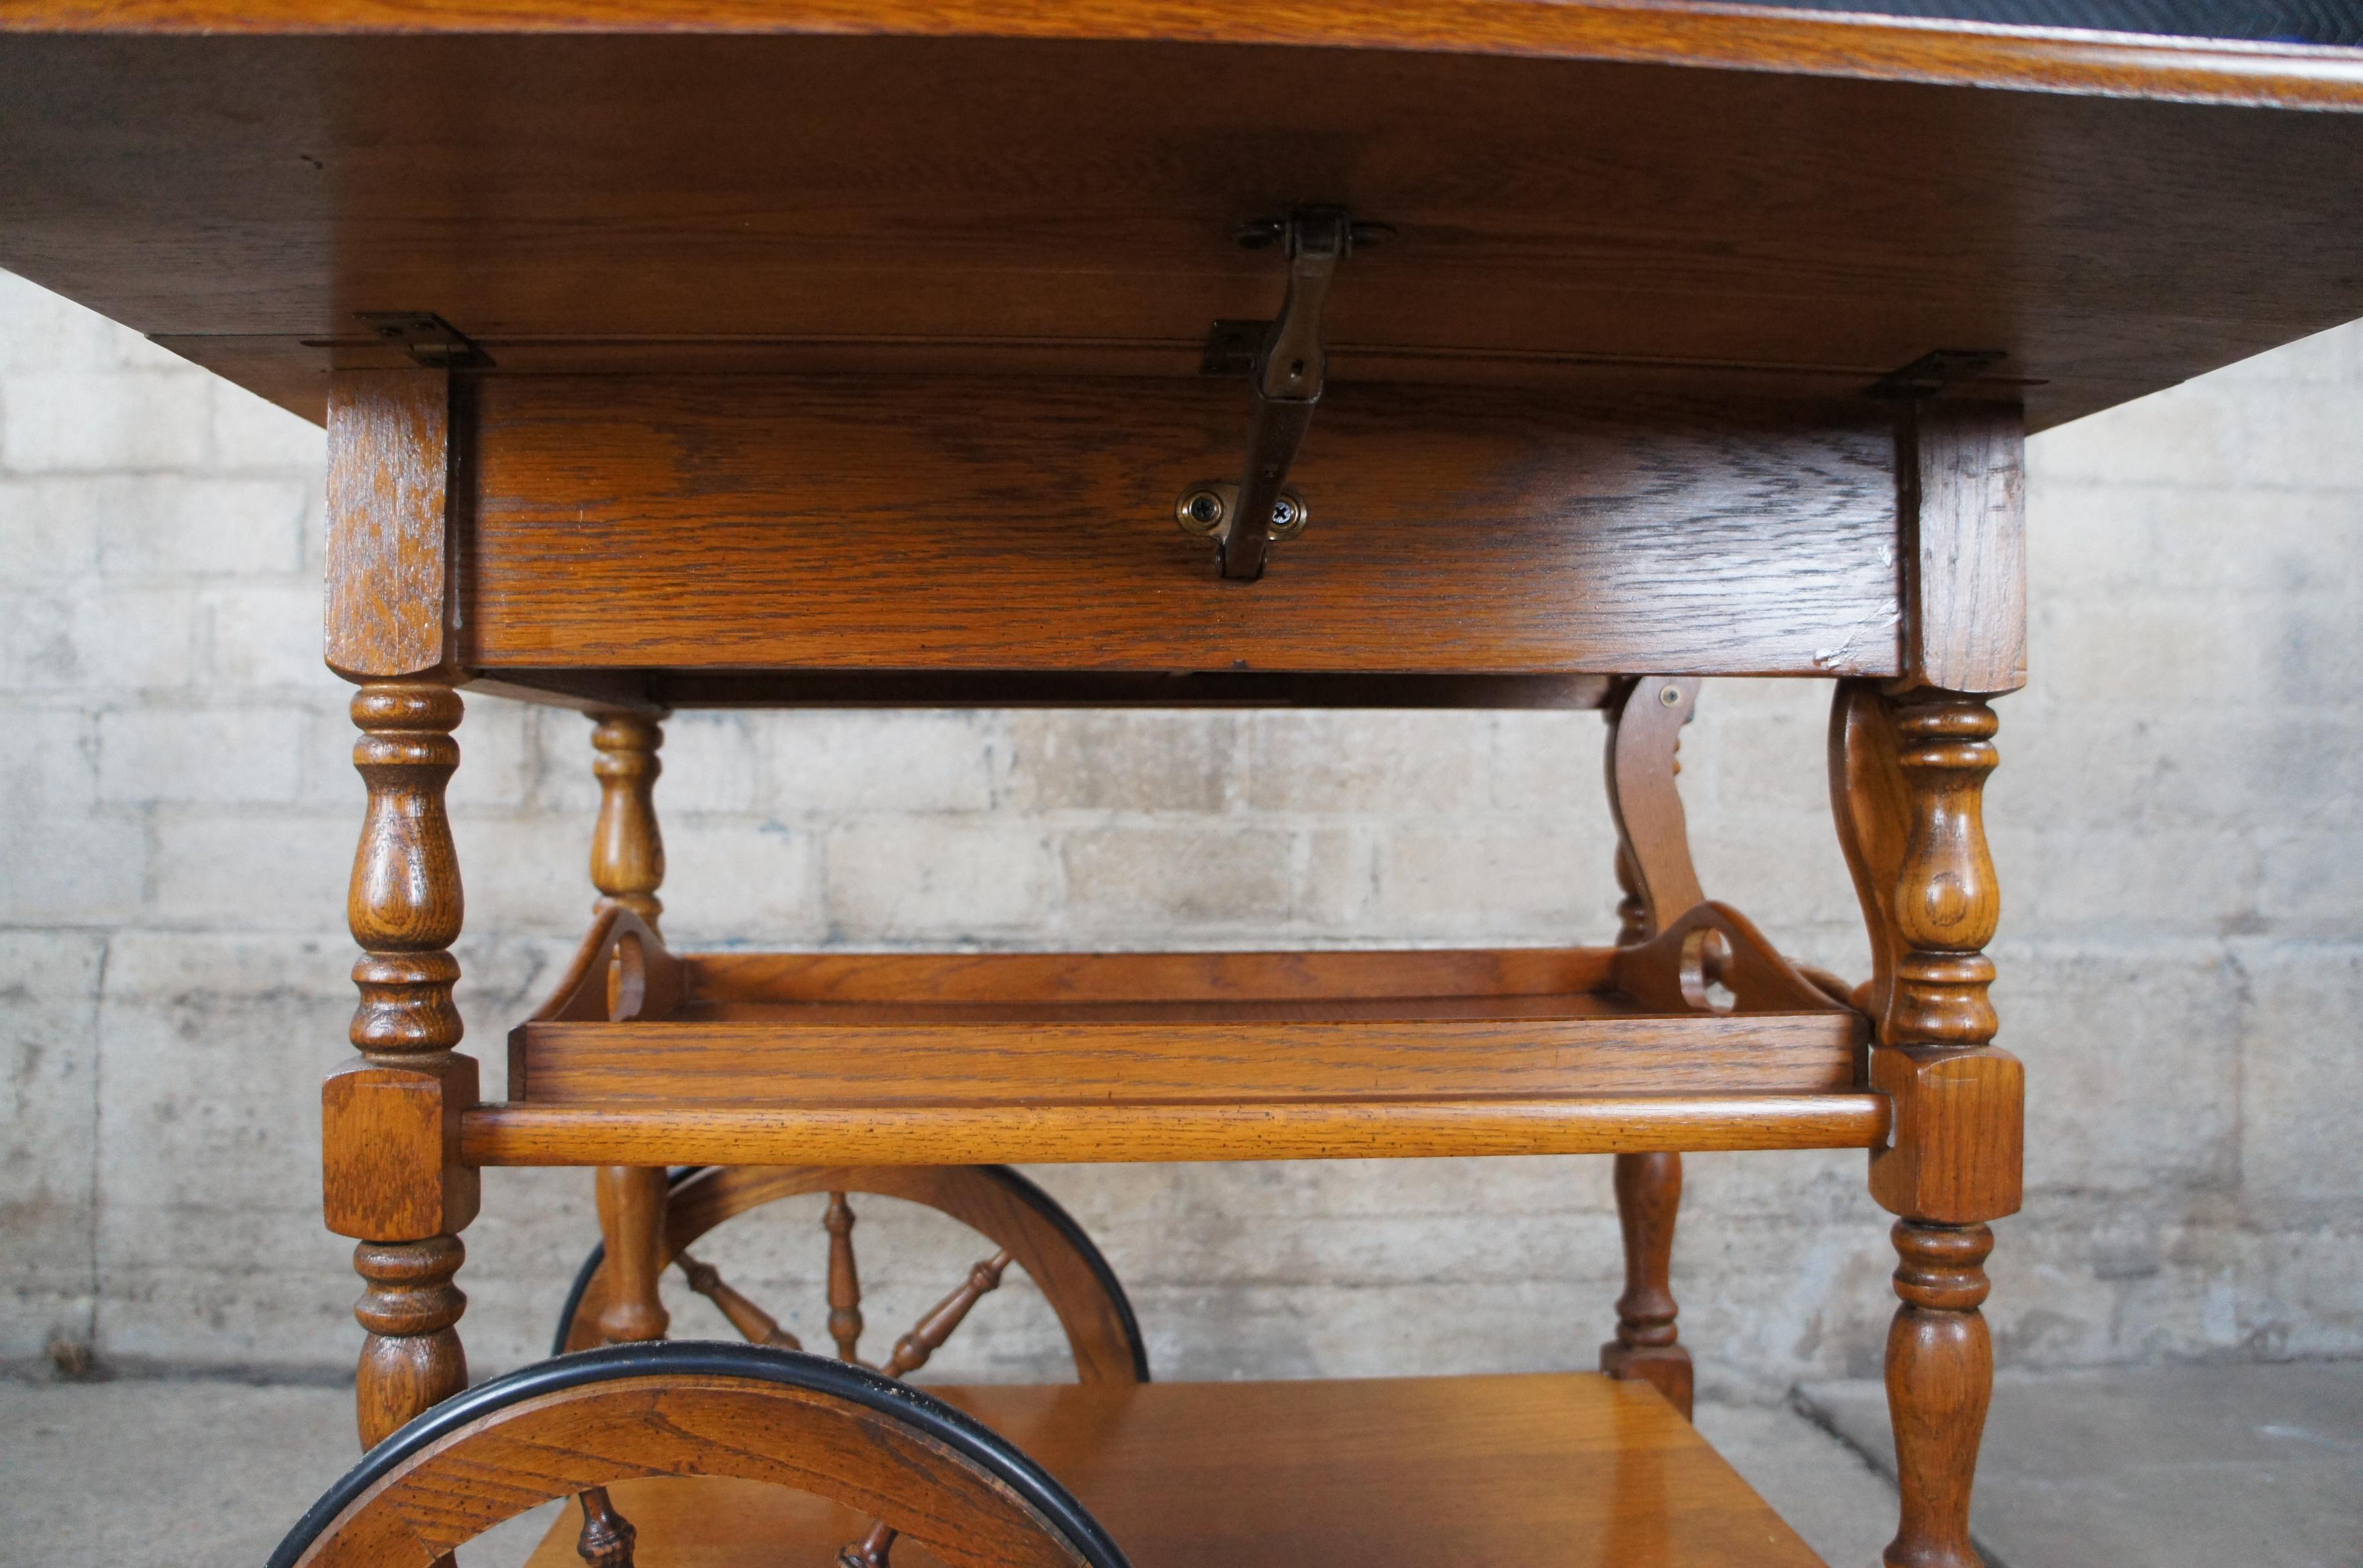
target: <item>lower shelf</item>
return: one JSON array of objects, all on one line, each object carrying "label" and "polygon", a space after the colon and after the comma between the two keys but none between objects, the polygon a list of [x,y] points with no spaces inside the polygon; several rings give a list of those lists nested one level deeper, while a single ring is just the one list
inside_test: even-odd
[{"label": "lower shelf", "polygon": [[[1296,1382],[935,1388],[993,1427],[1062,1481],[1105,1526],[1137,1568],[1292,1568],[1328,1562],[1374,1567],[1511,1563],[1538,1568],[1817,1568],[1821,1561],[1653,1389],[1593,1375],[1543,1375]],[[866,1531],[870,1521],[804,1494],[736,1481],[669,1478],[620,1483],[610,1490],[638,1529],[643,1568],[815,1568]],[[569,1510],[530,1560],[530,1568],[575,1568],[579,1516]],[[895,1549],[895,1568],[932,1568],[937,1560],[909,1542]]]}]

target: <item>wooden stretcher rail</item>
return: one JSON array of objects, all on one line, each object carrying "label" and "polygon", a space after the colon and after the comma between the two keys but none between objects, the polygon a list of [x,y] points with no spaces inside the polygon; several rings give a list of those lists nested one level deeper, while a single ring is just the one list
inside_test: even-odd
[{"label": "wooden stretcher rail", "polygon": [[1165,672],[979,670],[633,670],[629,672],[507,668],[470,684],[470,691],[592,707],[689,709],[853,707],[872,708],[1237,708],[1592,711],[1604,705],[1614,684],[1599,675],[1361,675],[1347,672],[1181,671]]},{"label": "wooden stretcher rail", "polygon": [[485,1105],[461,1115],[460,1156],[470,1165],[1071,1163],[1411,1157],[1874,1147],[1888,1137],[1891,1101],[1880,1093],[1652,1095],[1452,1099],[957,1106],[899,1105],[837,1108]]}]

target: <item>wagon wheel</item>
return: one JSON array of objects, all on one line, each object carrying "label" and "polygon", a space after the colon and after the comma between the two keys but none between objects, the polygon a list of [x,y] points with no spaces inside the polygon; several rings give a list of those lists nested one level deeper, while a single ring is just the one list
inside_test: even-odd
[{"label": "wagon wheel", "polygon": [[723,1476],[790,1487],[847,1507],[925,1546],[951,1568],[1127,1568],[1122,1552],[1075,1499],[1037,1465],[979,1422],[918,1390],[848,1364],[767,1346],[684,1341],[616,1346],[538,1364],[444,1401],[377,1445],[308,1512],[271,1557],[268,1568],[428,1568],[493,1526],[550,1499],[591,1494],[624,1478],[671,1475]]},{"label": "wagon wheel", "polygon": [[[1147,1382],[1146,1351],[1128,1302],[1110,1266],[1071,1216],[1040,1188],[1005,1166],[859,1167],[804,1166],[771,1167],[707,1166],[678,1169],[670,1179],[660,1265],[679,1265],[692,1287],[714,1302],[743,1337],[758,1344],[801,1351],[801,1342],[688,1248],[726,1220],[787,1198],[826,1192],[830,1199],[822,1221],[829,1241],[828,1326],[840,1362],[859,1365],[858,1342],[863,1327],[849,1195],[883,1196],[932,1208],[977,1231],[997,1248],[898,1341],[879,1371],[899,1379],[922,1367],[1015,1262],[1033,1279],[1060,1320],[1082,1382]],[[611,1287],[603,1244],[586,1257],[560,1317],[553,1353],[587,1350],[599,1342],[596,1324]],[[629,1568],[635,1532],[600,1489],[584,1493],[582,1555],[596,1568]],[[867,1532],[839,1553],[839,1568],[888,1568],[898,1528],[880,1514]]]},{"label": "wagon wheel", "polygon": [[[840,1360],[855,1361],[860,1330],[859,1273],[854,1255],[852,1196],[882,1196],[934,1209],[977,1231],[997,1250],[975,1264],[953,1291],[897,1342],[879,1369],[899,1377],[919,1369],[1013,1262],[1033,1280],[1059,1320],[1082,1382],[1144,1382],[1148,1376],[1146,1353],[1132,1309],[1111,1268],[1071,1216],[1039,1187],[1005,1166],[707,1166],[677,1170],[671,1180],[660,1264],[681,1266],[691,1286],[715,1302],[742,1335],[755,1342],[802,1348],[771,1314],[743,1296],[688,1249],[719,1224],[756,1209],[798,1195],[828,1193],[829,1325]],[[560,1317],[553,1354],[598,1345],[596,1323],[610,1288],[603,1245],[588,1255]]]}]

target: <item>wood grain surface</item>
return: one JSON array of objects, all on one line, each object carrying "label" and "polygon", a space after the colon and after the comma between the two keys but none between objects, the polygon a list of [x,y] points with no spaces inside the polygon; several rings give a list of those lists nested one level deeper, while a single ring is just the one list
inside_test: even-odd
[{"label": "wood grain surface", "polygon": [[455,553],[449,513],[451,387],[448,373],[415,368],[346,371],[333,379],[328,420],[326,659],[331,668],[352,680],[413,678],[449,672],[455,642],[450,614]]},{"label": "wood grain surface", "polygon": [[1353,674],[1337,672],[1018,670],[648,670],[604,671],[505,668],[497,678],[479,677],[469,683],[469,690],[603,711],[635,705],[653,716],[669,710],[756,707],[990,708],[1082,707],[1503,710],[1586,710],[1598,707],[1609,693],[1609,678],[1591,675]]},{"label": "wood grain surface", "polygon": [[1663,1017],[1581,999],[1526,999],[1532,1005],[1314,1004],[1102,1004],[1070,1010],[1015,1003],[988,1010],[879,1004],[775,1009],[760,1021],[526,1024],[514,1039],[510,1098],[535,1105],[826,1107],[1087,1104],[1115,1101],[1228,1103],[1273,1099],[1432,1099],[1709,1091],[1814,1092],[1854,1088],[1860,1019],[1848,1011]]},{"label": "wood grain surface", "polygon": [[804,0],[785,5],[710,0],[691,19],[660,0],[435,0],[427,6],[385,0],[9,0],[0,7],[0,28],[140,32],[698,31],[733,33],[860,33],[1075,39],[1204,39],[1667,62],[1872,79],[2188,98],[2201,102],[2352,104],[2359,73],[2341,50],[2146,34],[2139,15],[2128,15],[2121,32],[2081,32],[1861,13],[1831,15],[1803,7],[1707,6],[1653,0],[1542,5],[1536,0],[1423,0],[1415,5],[1327,0],[1277,10],[1234,0],[1114,1],[1017,10],[977,5]]},{"label": "wood grain surface", "polygon": [[493,1525],[548,1498],[568,1496],[618,1477],[691,1474],[803,1488],[893,1520],[953,1568],[1080,1568],[1082,1558],[1006,1481],[879,1411],[804,1390],[742,1378],[675,1375],[614,1380],[514,1404],[432,1444],[360,1498],[297,1560],[302,1568],[423,1568]]},{"label": "wood grain surface", "polygon": [[[869,368],[1101,349],[1190,374],[1213,320],[1269,317],[1280,293],[1273,259],[1239,251],[1231,229],[1297,201],[1336,202],[1398,229],[1398,242],[1349,261],[1329,308],[1334,384],[1472,356],[1517,373],[1582,362],[1811,380],[1841,395],[1937,348],[2003,350],[1992,393],[2023,392],[2037,429],[2363,315],[2356,203],[2363,116],[2227,105],[2363,105],[2357,51],[2010,35],[1960,27],[1511,0],[1207,5],[712,6],[699,27],[935,31],[964,37],[682,36],[678,13],[571,6],[57,5],[12,0],[5,14],[20,28],[120,28],[107,36],[22,33],[0,59],[0,262],[320,418],[327,366],[371,358],[356,310],[437,311],[511,370],[558,345],[649,369],[852,349]],[[327,29],[305,37],[221,36],[239,28]],[[213,37],[134,36],[142,25],[205,28]],[[597,36],[517,36],[561,25]]]},{"label": "wood grain surface", "polygon": [[1677,1303],[1670,1287],[1670,1264],[1682,1184],[1681,1156],[1674,1152],[1619,1154],[1614,1161],[1614,1180],[1625,1270],[1625,1289],[1617,1300],[1615,1338],[1600,1348],[1601,1370],[1614,1378],[1643,1381],[1659,1390],[1685,1419],[1692,1414],[1694,1379],[1691,1353],[1679,1341]]},{"label": "wood grain surface", "polygon": [[1571,1098],[1156,1103],[792,1108],[494,1105],[470,1111],[461,1120],[462,1155],[479,1165],[594,1165],[612,1163],[774,1164],[810,1159],[859,1164],[891,1149],[898,1163],[934,1164],[1386,1158],[1754,1149],[1874,1147],[1888,1137],[1892,1107],[1883,1094],[1644,1094]]},{"label": "wood grain surface", "polygon": [[1314,1001],[1455,997],[1570,996],[1610,988],[1613,951],[1595,948],[1507,948],[1243,952],[1012,954],[885,954],[717,952],[679,955],[692,1008],[738,1002],[921,1003],[1026,1003],[1063,1004],[1201,1001]]},{"label": "wood grain surface", "polygon": [[1631,683],[1609,710],[1609,737],[1605,756],[1606,794],[1618,838],[1618,874],[1631,882],[1626,893],[1639,900],[1631,933],[1620,933],[1620,947],[1662,928],[1705,900],[1688,845],[1686,815],[1677,784],[1681,733],[1697,712],[1698,680],[1644,675]]},{"label": "wood grain surface", "polygon": [[[1006,1250],[1035,1283],[1061,1322],[1080,1380],[1133,1383],[1146,1375],[1136,1353],[1136,1327],[1069,1230],[1017,1192],[1013,1173],[969,1165],[923,1166],[714,1165],[671,1187],[665,1209],[661,1262],[670,1263],[724,1222],[791,1197],[826,1193],[882,1197],[932,1209],[973,1230],[993,1245]],[[608,1298],[614,1269],[604,1261],[584,1284],[567,1344],[568,1350],[591,1349],[602,1342],[594,1320]]]},{"label": "wood grain surface", "polygon": [[1931,400],[1914,403],[1903,416],[1897,465],[1904,580],[1904,684],[1966,692],[1999,694],[2017,690],[2026,682],[2025,471],[2023,414],[2014,404]]},{"label": "wood grain surface", "polygon": [[[1137,1568],[1300,1568],[1306,1563],[1514,1563],[1540,1568],[1819,1568],[1819,1560],[1661,1397],[1647,1387],[1579,1373],[1503,1376],[937,1389],[1048,1468],[1100,1519]],[[738,1484],[671,1479],[620,1485],[614,1493],[658,1562],[764,1568],[824,1562],[867,1521],[804,1493]],[[570,1518],[539,1549],[529,1568],[576,1568]],[[924,1568],[932,1559],[897,1544],[895,1564]]]},{"label": "wood grain surface", "polygon": [[1220,381],[1019,383],[961,379],[520,377],[484,381],[467,595],[471,667],[853,668],[1543,671],[1679,670],[1892,674],[1899,668],[1889,416],[1875,404],[1702,404],[1667,399],[1607,405],[1481,389],[1337,388],[1292,474],[1315,521],[1256,584],[1226,583],[1170,519],[1175,495],[1236,459],[1238,391]]}]

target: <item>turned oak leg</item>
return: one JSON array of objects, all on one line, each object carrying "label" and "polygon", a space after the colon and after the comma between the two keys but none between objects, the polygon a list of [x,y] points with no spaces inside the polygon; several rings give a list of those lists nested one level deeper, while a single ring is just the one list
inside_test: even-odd
[{"label": "turned oak leg", "polygon": [[1617,1378],[1648,1381],[1687,1419],[1692,1410],[1692,1365],[1689,1351],[1678,1342],[1677,1305],[1670,1286],[1670,1266],[1681,1187],[1681,1155],[1673,1153],[1624,1154],[1615,1158],[1614,1182],[1625,1263],[1625,1288],[1616,1304],[1618,1321],[1615,1339],[1601,1347],[1601,1370]]},{"label": "turned oak leg", "polygon": [[2016,1211],[2020,1198],[2023,1073],[2016,1060],[1991,1045],[1997,1021],[1987,995],[1994,968],[1983,951],[1996,929],[2000,900],[1981,824],[1981,788],[1996,763],[1994,716],[1980,697],[1931,690],[1890,696],[1863,682],[1841,683],[1832,731],[1833,787],[1842,835],[1874,941],[1872,1087],[1891,1096],[1895,1121],[1891,1144],[1871,1154],[1871,1193],[1900,1220],[1893,1228],[1899,1307],[1886,1349],[1886,1381],[1899,1461],[1901,1526],[1884,1558],[1891,1568],[1975,1568],[1980,1562],[1968,1529],[1974,1471],[1992,1382],[1991,1345],[1980,1308],[1989,1290],[1982,1265],[1992,1243],[1987,1221]]},{"label": "turned oak leg", "polygon": [[593,841],[590,875],[601,896],[594,911],[616,903],[632,911],[655,931],[663,907],[657,895],[665,876],[664,850],[653,801],[653,788],[661,771],[662,728],[656,720],[637,714],[607,712],[594,715],[594,772],[601,786],[601,801]]},{"label": "turned oak leg", "polygon": [[[663,907],[658,894],[665,874],[664,851],[653,801],[653,787],[661,770],[660,723],[634,713],[594,713],[594,772],[601,786],[601,802],[593,839],[590,876],[600,895],[594,911],[620,905],[657,930]],[[595,1189],[612,1287],[596,1326],[608,1343],[660,1340],[671,1322],[659,1292],[668,1187],[664,1168],[609,1166],[597,1171]],[[589,1568],[633,1568],[638,1533],[601,1486],[582,1495],[582,1523],[576,1551]]]},{"label": "turned oak leg", "polygon": [[449,950],[462,925],[462,893],[444,803],[444,789],[457,764],[461,701],[449,687],[420,681],[365,684],[352,699],[356,765],[368,789],[368,808],[349,894],[349,928],[363,952],[353,971],[361,999],[349,1034],[360,1058],[331,1076],[324,1096],[327,1220],[332,1229],[359,1239],[354,1264],[367,1285],[355,1313],[368,1332],[356,1379],[360,1436],[366,1448],[466,1386],[468,1369],[456,1328],[466,1300],[452,1280],[465,1254],[456,1233],[476,1212],[477,1176],[456,1161],[457,1111],[476,1098],[475,1064],[454,1054],[463,1030],[451,993],[460,970]]},{"label": "turned oak leg", "polygon": [[603,1166],[597,1173],[597,1198],[611,1286],[597,1325],[607,1342],[637,1342],[662,1338],[669,1328],[669,1316],[660,1298],[659,1286],[663,1261],[661,1252],[667,1193],[667,1173],[662,1167]]},{"label": "turned oak leg", "polygon": [[[1644,677],[1608,707],[1607,794],[1619,841],[1614,864],[1620,890],[1618,945],[1627,946],[1648,941],[1663,921],[1677,918],[1703,899],[1688,850],[1686,823],[1677,788],[1681,731],[1695,712],[1697,680]],[[1625,1265],[1625,1289],[1617,1303],[1616,1338],[1601,1347],[1600,1368],[1614,1377],[1649,1382],[1687,1418],[1692,1410],[1692,1366],[1689,1351],[1679,1342],[1670,1269],[1683,1175],[1680,1153],[1624,1154],[1615,1157],[1614,1184]]]},{"label": "turned oak leg", "polygon": [[[664,852],[652,792],[660,770],[661,726],[656,720],[633,713],[604,712],[594,715],[594,771],[602,790],[591,855],[590,876],[600,895],[594,911],[616,905],[627,908],[655,930],[663,910],[658,893],[665,874]],[[665,1170],[616,1166],[598,1171],[598,1207],[614,1286],[598,1326],[610,1343],[661,1339],[670,1323],[658,1294],[666,1194]]]}]

